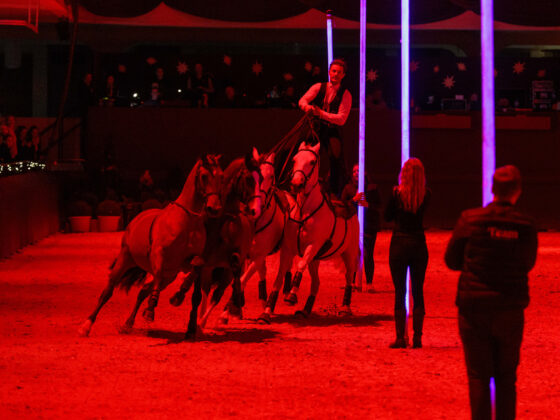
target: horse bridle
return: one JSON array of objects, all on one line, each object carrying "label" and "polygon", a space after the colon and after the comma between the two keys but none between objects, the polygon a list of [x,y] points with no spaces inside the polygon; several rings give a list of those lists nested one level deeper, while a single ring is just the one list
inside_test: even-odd
[{"label": "horse bridle", "polygon": [[[269,206],[271,201],[273,191],[276,184],[276,181],[275,176],[273,171],[272,182],[270,187],[267,192],[261,188],[262,182],[260,184],[259,189],[260,193],[264,195],[265,199],[264,201],[265,203],[264,209],[268,209]],[[260,164],[262,165],[266,164],[272,166],[274,170],[274,166],[272,163],[268,162],[265,161]]]},{"label": "horse bridle", "polygon": [[[219,197],[221,192],[217,191],[213,191],[207,192],[206,191],[202,193],[198,190],[199,185],[198,184],[197,187],[197,193],[202,197],[204,204],[205,208],[208,203],[209,197],[215,195]],[[199,182],[199,180],[200,168],[198,169],[197,178],[197,185]],[[207,168],[204,169],[206,169],[213,175],[211,176],[215,176],[215,175],[212,171]],[[201,167],[203,167],[203,164],[201,164]]]},{"label": "horse bridle", "polygon": [[294,156],[294,159],[299,153],[304,152],[309,152],[313,154],[316,158],[315,162],[312,166],[311,170],[309,174],[306,174],[302,169],[292,170],[292,178],[296,173],[301,172],[304,178],[303,188],[304,192],[307,185],[307,183],[313,174],[315,170],[316,167],[318,167],[319,160],[320,158],[318,154],[314,151],[310,149],[302,149],[297,152]]}]

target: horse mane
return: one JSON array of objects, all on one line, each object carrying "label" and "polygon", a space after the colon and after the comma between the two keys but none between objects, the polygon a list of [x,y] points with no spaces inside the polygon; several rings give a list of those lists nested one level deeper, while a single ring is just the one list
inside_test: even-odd
[{"label": "horse mane", "polygon": [[[237,182],[244,172],[249,172],[245,164],[245,160],[242,158],[238,158],[231,162],[228,166],[224,171],[224,178],[222,194],[222,201],[224,205],[231,204],[236,201],[240,201],[242,197],[238,197],[238,193],[236,190],[236,186]],[[246,187],[245,185],[242,187]]]}]

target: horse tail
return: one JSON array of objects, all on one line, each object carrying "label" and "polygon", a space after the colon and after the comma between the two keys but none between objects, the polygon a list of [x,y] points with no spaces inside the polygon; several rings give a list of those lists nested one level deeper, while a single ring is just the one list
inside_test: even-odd
[{"label": "horse tail", "polygon": [[135,266],[127,270],[121,278],[118,287],[124,290],[128,293],[132,286],[139,284],[146,278],[147,272],[139,267]]}]

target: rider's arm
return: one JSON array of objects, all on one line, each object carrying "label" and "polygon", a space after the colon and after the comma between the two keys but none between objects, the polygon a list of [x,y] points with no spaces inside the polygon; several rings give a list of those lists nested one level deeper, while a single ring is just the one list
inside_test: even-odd
[{"label": "rider's arm", "polygon": [[317,83],[313,85],[312,85],[309,89],[300,99],[298,105],[299,103],[299,108],[305,112],[307,112],[311,110],[313,106],[309,104],[315,99],[315,98],[319,92],[321,87],[321,83]]}]

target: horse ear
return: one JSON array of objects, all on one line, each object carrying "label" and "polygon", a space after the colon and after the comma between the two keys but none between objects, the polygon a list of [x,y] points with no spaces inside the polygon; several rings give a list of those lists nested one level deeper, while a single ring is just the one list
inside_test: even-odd
[{"label": "horse ear", "polygon": [[256,161],[255,160],[252,154],[253,153],[248,153],[245,157],[245,165],[249,171],[255,171],[259,169],[258,166],[258,162]]},{"label": "horse ear", "polygon": [[316,142],[318,143],[314,146],[312,148],[313,151],[318,154],[320,149],[320,142]]},{"label": "horse ear", "polygon": [[259,154],[256,148],[257,147],[253,147],[252,152],[252,156],[255,161],[255,162],[259,162],[260,158]]},{"label": "horse ear", "polygon": [[302,149],[306,148],[306,144],[305,141],[302,141],[299,146],[298,150],[302,150]]},{"label": "horse ear", "polygon": [[267,162],[273,164],[275,159],[275,153],[273,152],[269,154],[267,158]]}]

